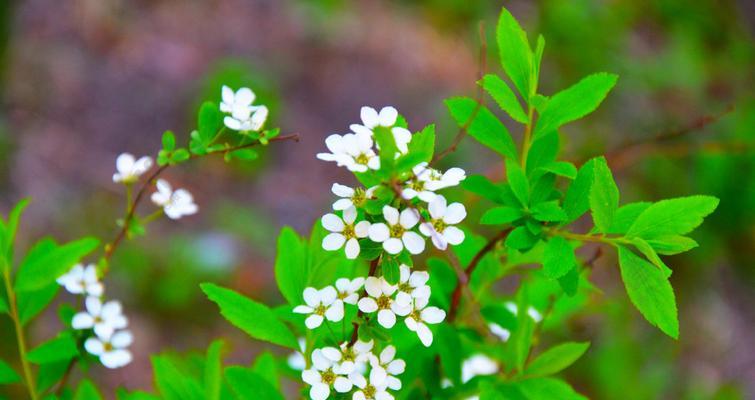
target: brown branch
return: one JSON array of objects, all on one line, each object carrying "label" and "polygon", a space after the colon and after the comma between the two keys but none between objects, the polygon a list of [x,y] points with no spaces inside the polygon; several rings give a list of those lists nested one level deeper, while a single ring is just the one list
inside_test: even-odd
[{"label": "brown branch", "polygon": [[467,285],[472,274],[485,255],[494,249],[498,242],[505,239],[512,229],[513,228],[507,228],[499,233],[488,241],[484,247],[477,252],[465,270],[463,274],[459,275],[457,285],[452,293],[450,306],[447,321],[453,322],[458,312],[463,288]]},{"label": "brown branch", "polygon": [[[348,343],[346,347],[350,347],[354,345],[358,339],[359,324],[353,320],[352,324],[354,329],[353,328],[352,334]],[[376,269],[379,264],[379,258],[375,258],[377,259],[372,260],[370,264],[370,268],[368,273],[368,277],[375,276]],[[357,315],[357,319],[362,318],[364,314],[360,309]],[[363,289],[360,298],[366,296],[366,289]]]},{"label": "brown branch", "polygon": [[[472,113],[468,119],[460,128],[449,147],[439,153],[436,154],[429,164],[429,166],[435,165],[439,161],[455,151],[462,140],[467,134],[470,126],[483,106],[484,98],[484,92],[482,86],[478,85],[476,97],[476,105]],[[482,79],[486,73],[487,55],[487,42],[485,34],[485,29],[484,22],[480,21],[479,26],[480,48],[478,70],[478,81]]]}]

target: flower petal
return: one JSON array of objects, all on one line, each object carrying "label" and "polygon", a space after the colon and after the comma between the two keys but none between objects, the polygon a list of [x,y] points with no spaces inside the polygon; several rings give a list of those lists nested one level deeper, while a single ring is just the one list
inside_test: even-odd
[{"label": "flower petal", "polygon": [[371,240],[377,243],[385,242],[389,237],[390,233],[389,229],[387,225],[383,223],[376,223],[369,226],[368,235]]},{"label": "flower petal", "polygon": [[323,249],[330,251],[333,251],[341,248],[346,240],[342,234],[338,233],[330,233],[323,238],[322,245]]},{"label": "flower petal", "polygon": [[383,215],[385,219],[389,225],[395,225],[399,223],[399,213],[397,209],[387,205],[386,204],[383,208]]},{"label": "flower petal", "polygon": [[383,309],[378,312],[378,321],[380,325],[388,329],[392,328],[396,322],[396,316],[391,310]]},{"label": "flower petal", "polygon": [[354,238],[350,238],[346,243],[345,252],[347,258],[350,259],[356,259],[358,256],[360,252],[360,246],[358,240]]},{"label": "flower petal", "polygon": [[410,229],[416,225],[419,220],[419,215],[416,209],[411,208],[407,208],[401,212],[400,217],[400,224],[406,229]]},{"label": "flower petal", "polygon": [[389,238],[383,242],[383,247],[388,253],[393,254],[397,254],[401,252],[404,246],[403,247],[402,241],[397,238]]},{"label": "flower petal", "polygon": [[448,226],[444,231],[442,235],[445,240],[452,245],[456,245],[460,244],[464,241],[465,237],[464,232],[460,229],[454,226]]},{"label": "flower petal", "polygon": [[420,235],[412,231],[403,233],[402,240],[404,245],[411,254],[419,254],[423,252],[425,248],[425,241]]},{"label": "flower petal", "polygon": [[465,218],[467,214],[465,208],[462,203],[453,203],[448,206],[444,215],[443,220],[446,224],[457,224]]},{"label": "flower petal", "polygon": [[321,219],[322,226],[326,229],[331,232],[339,232],[343,231],[344,227],[344,223],[342,219],[334,214],[331,213],[324,215]]},{"label": "flower petal", "polygon": [[376,311],[377,311],[378,307],[376,301],[372,298],[368,297],[364,297],[358,301],[358,306],[359,310],[365,313],[372,313]]}]

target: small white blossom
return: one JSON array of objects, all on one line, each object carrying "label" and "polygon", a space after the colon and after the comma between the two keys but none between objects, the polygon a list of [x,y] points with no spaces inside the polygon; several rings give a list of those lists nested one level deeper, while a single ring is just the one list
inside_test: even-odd
[{"label": "small white blossom", "polygon": [[496,374],[499,370],[499,366],[496,361],[482,354],[477,354],[463,361],[462,366],[462,383],[466,383],[473,378],[477,376]]},{"label": "small white blossom", "polygon": [[413,168],[413,172],[418,179],[424,181],[428,190],[435,191],[459,185],[466,177],[465,171],[463,169],[456,167],[450,169],[443,173],[436,169],[429,167],[427,162],[422,162]]},{"label": "small white blossom", "polygon": [[340,358],[333,370],[338,374],[343,375],[348,375],[354,372],[364,372],[366,365],[372,355],[371,351],[374,345],[373,339],[368,342],[357,340],[352,346],[348,346],[348,342],[343,342],[340,346]]},{"label": "small white blossom", "polygon": [[383,248],[390,254],[397,254],[401,252],[404,247],[412,254],[420,254],[425,248],[425,240],[418,234],[411,230],[419,220],[419,216],[416,210],[408,208],[399,213],[397,209],[387,205],[383,207],[383,215],[387,223],[376,223],[371,225],[369,231],[369,236],[372,241],[383,244]]},{"label": "small white blossom", "polygon": [[504,342],[508,340],[510,336],[510,331],[495,323],[489,323],[488,326],[492,334],[496,336]]},{"label": "small white blossom", "polygon": [[340,278],[336,280],[335,285],[337,292],[337,297],[345,303],[355,305],[359,299],[359,294],[357,293],[363,286],[365,278],[359,277],[352,280],[345,278]]},{"label": "small white blossom", "polygon": [[97,336],[104,338],[109,338],[115,330],[122,329],[127,326],[127,319],[122,313],[122,308],[120,302],[113,300],[103,304],[99,298],[91,296],[86,298],[86,310],[75,314],[72,320],[72,327],[75,329],[88,329],[92,328]]},{"label": "small white blossom", "polygon": [[412,133],[406,128],[395,126],[399,114],[395,108],[390,106],[384,107],[379,112],[373,108],[365,106],[361,108],[360,115],[363,124],[351,124],[350,129],[356,133],[363,133],[372,136],[375,128],[380,127],[389,129],[393,135],[397,148],[401,154],[408,152],[408,144],[411,140]]},{"label": "small white blossom", "polygon": [[464,240],[465,236],[463,231],[453,225],[462,221],[466,216],[466,211],[464,206],[458,202],[447,205],[446,199],[439,195],[427,206],[431,217],[429,221],[423,222],[420,226],[420,231],[425,235],[430,237],[435,247],[441,250],[445,250],[449,244],[454,245],[461,244]]},{"label": "small white blossom", "polygon": [[328,136],[325,141],[327,147],[330,153],[318,153],[316,158],[326,161],[335,161],[338,166],[344,166],[352,172],[365,172],[369,169],[376,170],[380,168],[380,161],[379,157],[373,149],[373,141],[371,136],[363,133],[349,133],[342,136],[335,134]]},{"label": "small white blossom", "polygon": [[159,179],[156,184],[157,191],[152,194],[151,198],[152,202],[158,206],[163,208],[166,215],[170,218],[175,220],[185,216],[194,214],[198,211],[198,207],[194,202],[193,197],[190,192],[184,189],[178,189],[173,192],[171,185],[163,179]]},{"label": "small white blossom", "polygon": [[351,390],[353,386],[352,381],[348,378],[336,374],[333,370],[335,362],[332,358],[340,357],[340,352],[334,348],[327,348],[323,349],[315,349],[312,353],[312,357],[313,367],[302,372],[302,377],[303,381],[311,386],[309,394],[312,400],[326,400],[330,395],[331,386],[335,388],[337,392],[345,393]]},{"label": "small white blossom", "polygon": [[409,267],[403,264],[399,265],[400,276],[398,286],[398,291],[395,301],[402,306],[410,306],[414,298],[429,298],[431,293],[430,287],[426,284],[429,279],[429,273],[426,271],[411,271]]},{"label": "small white blossom", "polygon": [[266,106],[254,106],[252,104],[256,96],[249,88],[242,88],[234,93],[232,89],[223,85],[222,92],[222,100],[220,104],[220,110],[231,115],[224,118],[224,123],[227,128],[237,131],[257,131],[261,129],[267,118],[269,111]]},{"label": "small white blossom", "polygon": [[358,239],[367,237],[369,232],[370,224],[368,221],[360,221],[355,224],[357,215],[357,211],[353,206],[343,211],[343,218],[331,213],[322,217],[321,221],[324,228],[332,232],[323,238],[322,245],[325,250],[332,251],[339,249],[345,245],[345,253],[348,259],[356,259],[360,252],[360,247]]},{"label": "small white blossom", "polygon": [[[542,315],[538,310],[531,306],[527,309],[527,313],[534,322],[539,323],[543,319]],[[516,303],[509,301],[504,303],[505,307],[515,315],[518,313],[518,307]]]},{"label": "small white blossom", "polygon": [[130,184],[136,182],[142,174],[143,174],[151,168],[153,162],[151,158],[147,156],[142,157],[137,160],[135,158],[131,153],[123,153],[118,156],[116,160],[116,167],[117,171],[113,176],[113,182],[118,183]]},{"label": "small white blossom", "polygon": [[414,299],[414,304],[410,313],[406,316],[405,323],[408,329],[417,333],[420,340],[424,346],[429,347],[433,341],[433,335],[427,324],[437,324],[443,321],[446,315],[445,311],[437,307],[426,307],[430,299],[422,297]]},{"label": "small white blossom", "polygon": [[306,367],[306,360],[304,354],[306,351],[306,341],[304,337],[298,338],[299,351],[296,351],[290,354],[287,359],[287,365],[294,370],[299,371],[303,371]]},{"label": "small white blossom", "polygon": [[131,332],[127,330],[123,330],[103,336],[91,337],[85,341],[84,346],[89,353],[99,357],[100,361],[105,367],[113,369],[127,365],[131,362],[132,356],[127,347],[132,343],[133,339]]},{"label": "small white blossom", "polygon": [[383,381],[387,387],[393,390],[400,390],[402,386],[401,381],[395,376],[404,373],[406,366],[405,360],[395,359],[396,349],[393,345],[390,345],[385,347],[378,357],[373,355],[369,361],[374,371],[375,369],[382,370],[380,373],[384,375]]},{"label": "small white blossom", "polygon": [[374,368],[370,371],[369,380],[359,373],[353,373],[348,377],[358,389],[352,396],[352,400],[393,400],[394,398],[391,394],[387,392],[387,386],[385,378],[385,372],[378,368]]},{"label": "small white blossom", "polygon": [[320,326],[326,317],[329,321],[337,322],[344,318],[344,309],[343,302],[337,298],[337,292],[332,286],[328,286],[320,290],[310,287],[306,288],[303,293],[303,297],[306,305],[299,305],[293,309],[293,313],[310,314],[305,320],[305,324],[308,329],[314,329]]},{"label": "small white blossom", "polygon": [[71,270],[57,279],[57,282],[64,287],[69,293],[76,294],[81,294],[98,297],[102,295],[104,288],[97,276],[96,267],[94,264],[90,264],[85,267],[81,264],[75,264]]},{"label": "small white blossom", "polygon": [[331,190],[337,196],[342,197],[333,204],[333,209],[337,211],[345,210],[351,207],[363,207],[368,199],[372,199],[377,186],[372,187],[368,189],[358,188],[352,188],[347,186],[334,183]]},{"label": "small white blossom", "polygon": [[403,307],[394,301],[392,295],[396,292],[397,287],[388,283],[384,278],[368,277],[365,282],[365,287],[368,297],[364,297],[359,300],[358,305],[359,309],[363,312],[368,313],[378,312],[378,322],[384,327],[390,329],[395,325],[396,319],[396,315],[403,316],[409,312],[409,307]]}]

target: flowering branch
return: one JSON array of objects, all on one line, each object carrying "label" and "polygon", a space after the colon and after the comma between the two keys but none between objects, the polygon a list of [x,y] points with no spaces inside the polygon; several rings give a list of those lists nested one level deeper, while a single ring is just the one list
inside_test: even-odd
[{"label": "flowering branch", "polygon": [[[347,345],[347,347],[351,347],[355,344],[358,339],[359,322],[353,321],[352,324],[354,329]],[[371,261],[369,270],[368,277],[374,277],[376,273],[376,270],[379,264],[379,258]],[[364,311],[359,310],[357,314],[357,320],[361,319],[364,315]],[[365,297],[367,294],[364,288],[360,297]]]}]

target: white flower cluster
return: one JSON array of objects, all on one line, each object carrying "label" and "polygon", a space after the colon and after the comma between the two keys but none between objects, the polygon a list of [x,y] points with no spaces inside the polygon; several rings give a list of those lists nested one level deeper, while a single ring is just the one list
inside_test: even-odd
[{"label": "white flower cluster", "polygon": [[310,398],[314,400],[323,400],[329,397],[332,389],[339,393],[347,393],[352,392],[352,400],[365,400],[369,399],[390,400],[395,397],[388,390],[401,390],[402,384],[398,376],[406,370],[406,364],[403,360],[395,358],[396,350],[392,345],[387,346],[377,355],[374,351],[374,344],[372,340],[368,342],[358,340],[352,345],[346,342],[340,344],[339,348],[333,347],[326,347],[313,350],[311,357],[312,363],[311,368],[302,371],[302,380],[310,385]]},{"label": "white flower cluster", "polygon": [[123,314],[121,304],[116,300],[111,300],[103,303],[102,298],[104,290],[103,284],[98,279],[95,265],[91,264],[84,266],[77,263],[71,270],[57,279],[58,283],[63,286],[72,294],[86,296],[85,304],[87,310],[76,313],[71,322],[73,328],[80,330],[90,329],[94,332],[94,336],[88,338],[84,344],[85,349],[90,353],[98,357],[103,365],[108,368],[118,368],[129,364],[133,358],[128,348],[134,339],[131,333],[127,328],[128,320]]},{"label": "white flower cluster", "polygon": [[244,87],[234,92],[230,87],[223,85],[221,95],[220,111],[229,114],[224,119],[224,125],[229,129],[242,132],[261,130],[265,123],[269,113],[268,107],[261,105],[253,105],[256,96],[251,89]]},{"label": "white flower cluster", "polygon": [[132,184],[138,180],[142,174],[143,174],[151,168],[153,164],[152,158],[148,156],[143,156],[137,160],[131,153],[121,153],[116,160],[116,172],[113,176],[113,182],[118,183],[122,183],[127,185]]},{"label": "white flower cluster", "polygon": [[152,194],[151,199],[154,204],[162,208],[166,216],[171,219],[176,220],[182,217],[194,214],[198,211],[198,207],[194,202],[193,197],[189,191],[185,189],[178,189],[174,191],[169,183],[162,179],[158,179],[156,183],[157,191]]}]

